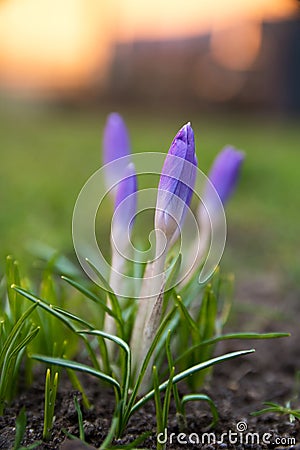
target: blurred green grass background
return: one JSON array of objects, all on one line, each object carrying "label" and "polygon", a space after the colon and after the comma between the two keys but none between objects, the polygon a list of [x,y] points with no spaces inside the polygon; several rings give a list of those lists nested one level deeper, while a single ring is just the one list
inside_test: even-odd
[{"label": "blurred green grass background", "polygon": [[[298,121],[233,115],[220,116],[191,114],[128,111],[119,109],[128,124],[134,152],[147,151],[166,152],[176,132],[183,123],[190,120],[195,131],[199,166],[206,174],[215,156],[224,145],[231,144],[245,151],[246,157],[237,191],[227,207],[228,237],[223,263],[227,269],[237,273],[272,272],[283,275],[289,282],[296,283],[300,273],[299,262],[299,203],[300,181],[299,173],[300,161],[300,129]],[[29,264],[35,258],[29,253],[33,242],[41,242],[65,254],[73,256],[71,228],[72,212],[79,191],[88,178],[101,164],[101,142],[107,111],[91,111],[38,108],[29,107],[18,109],[12,108],[0,111],[0,131],[1,153],[0,178],[1,206],[0,236],[1,270],[4,266],[4,256],[9,253]]]}]

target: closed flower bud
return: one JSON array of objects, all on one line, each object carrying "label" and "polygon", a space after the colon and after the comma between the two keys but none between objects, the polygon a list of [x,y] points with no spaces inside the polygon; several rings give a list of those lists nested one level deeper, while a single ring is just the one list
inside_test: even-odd
[{"label": "closed flower bud", "polygon": [[[208,176],[215,188],[224,206],[234,191],[237,183],[241,166],[244,159],[244,154],[241,152],[230,146],[226,146],[217,156],[214,161],[213,165]],[[205,194],[204,196],[204,202],[205,200]]]},{"label": "closed flower bud", "polygon": [[190,122],[182,127],[175,137],[172,143],[164,163],[158,188],[155,218],[155,228],[163,232],[167,240],[167,246],[172,245],[178,237],[188,208],[190,204],[196,179],[197,163],[195,152],[194,134]]},{"label": "closed flower bud", "polygon": [[[107,165],[105,173],[106,183],[109,190],[120,178],[120,173],[124,167],[124,161],[122,161],[118,165],[117,160],[130,155],[131,151],[130,141],[128,131],[124,121],[118,113],[111,113],[108,117],[104,130],[103,141],[103,162],[105,166]],[[129,163],[129,157],[127,163]]]}]

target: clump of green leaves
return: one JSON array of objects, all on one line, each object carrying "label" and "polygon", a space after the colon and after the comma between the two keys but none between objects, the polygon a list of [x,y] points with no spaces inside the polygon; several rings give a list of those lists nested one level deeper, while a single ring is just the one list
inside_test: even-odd
[{"label": "clump of green leaves", "polygon": [[[185,423],[185,404],[190,401],[205,401],[210,405],[213,417],[212,424],[217,421],[217,414],[212,399],[199,393],[207,372],[213,365],[232,358],[252,353],[252,349],[234,352],[218,356],[213,355],[216,343],[226,339],[246,339],[283,337],[286,333],[274,333],[264,334],[250,333],[222,334],[222,328],[228,315],[231,300],[226,279],[226,289],[222,288],[223,279],[218,272],[209,285],[200,290],[200,304],[198,314],[194,310],[195,306],[189,300],[188,289],[193,290],[197,287],[192,280],[188,288],[179,295],[174,288],[168,291],[165,296],[162,318],[149,349],[141,363],[141,369],[138,374],[134,373],[132,365],[133,354],[129,344],[136,309],[121,302],[109,288],[108,293],[93,285],[64,276],[64,280],[77,292],[81,294],[81,302],[89,302],[97,313],[87,320],[64,308],[49,303],[28,290],[18,286],[13,286],[14,290],[53,318],[81,341],[82,350],[90,364],[75,361],[63,354],[59,356],[47,355],[38,353],[32,354],[33,360],[40,361],[57,368],[64,367],[73,376],[78,372],[91,375],[110,385],[115,393],[115,410],[109,435],[106,444],[123,433],[129,420],[136,411],[153,398],[157,407],[158,429],[163,427],[167,424],[168,411],[171,395],[174,398],[180,425]],[[115,320],[119,336],[104,332],[96,326],[108,312]],[[181,398],[177,386],[180,382],[186,380],[196,392]],[[148,383],[146,390],[140,397],[140,388],[150,367],[154,373],[154,384]],[[112,307],[108,308],[103,298],[109,294]],[[162,392],[166,392],[163,406],[159,399]],[[107,342],[112,345],[112,351],[108,352]]]},{"label": "clump of green leaves", "polygon": [[2,281],[2,293],[0,315],[0,390],[0,415],[3,415],[4,409],[7,402],[10,402],[16,393],[19,379],[19,373],[23,356],[25,356],[29,344],[36,336],[39,332],[40,328],[31,320],[32,316],[38,305],[34,304],[29,306],[28,302],[21,301],[19,295],[16,291],[10,289],[10,284],[15,282],[20,283],[20,279],[18,265],[11,257],[7,257],[6,283]]},{"label": "clump of green leaves", "polygon": [[54,411],[57,391],[58,385],[58,372],[51,371],[48,367],[46,372],[45,393],[44,419],[43,438],[44,439],[49,441],[51,434],[50,432],[53,424],[54,418]]},{"label": "clump of green leaves", "polygon": [[[54,416],[55,401],[58,384],[58,373],[60,368],[65,368],[74,387],[82,393],[84,408],[91,406],[84,391],[84,381],[80,381],[76,373],[89,374],[110,385],[115,393],[115,408],[110,431],[101,448],[106,448],[111,445],[113,439],[122,435],[130,418],[147,402],[154,399],[156,406],[158,431],[167,426],[169,405],[173,396],[175,403],[179,427],[186,427],[185,406],[189,401],[204,401],[209,404],[212,414],[212,426],[217,422],[217,413],[213,400],[199,392],[212,366],[226,360],[251,353],[252,349],[214,356],[216,342],[228,339],[255,339],[281,337],[286,333],[238,333],[224,334],[222,330],[230,310],[232,299],[232,279],[223,276],[217,271],[210,283],[200,288],[195,278],[178,293],[174,288],[165,291],[161,320],[150,346],[141,363],[141,369],[137,374],[132,366],[133,354],[129,344],[137,310],[134,302],[120,300],[108,285],[106,290],[86,281],[65,275],[63,281],[58,280],[55,260],[47,264],[42,273],[42,283],[35,288],[24,278],[20,276],[17,263],[8,257],[7,264],[6,282],[2,281],[1,327],[0,378],[0,396],[2,413],[15,394],[20,376],[20,368],[23,360],[26,379],[31,380],[34,360],[47,363],[45,390],[44,439],[50,439]],[[117,336],[107,333],[100,328],[108,313],[116,323]],[[195,392],[181,397],[177,384],[185,380]],[[180,265],[180,258],[170,262],[169,278],[174,276]],[[70,357],[83,354],[86,363],[78,362]],[[74,312],[65,307],[69,298],[73,299]],[[152,383],[148,379],[149,368],[153,374]],[[106,296],[110,296],[110,308],[106,302]],[[33,289],[38,289],[40,295],[33,294]],[[146,389],[140,394],[144,380]],[[164,392],[163,405],[159,395]],[[109,341],[112,351],[107,350]]]}]

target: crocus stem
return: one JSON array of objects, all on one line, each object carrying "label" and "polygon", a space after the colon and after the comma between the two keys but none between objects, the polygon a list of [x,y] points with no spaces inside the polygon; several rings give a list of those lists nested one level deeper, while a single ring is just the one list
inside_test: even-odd
[{"label": "crocus stem", "polygon": [[[147,297],[145,300],[146,304],[145,311],[144,324],[143,328],[145,333],[148,334],[150,330],[144,327],[146,326],[161,290],[164,283],[164,274],[163,276],[165,261],[166,261],[167,249],[165,245],[165,240],[163,235],[160,230],[156,230],[156,253],[155,258],[151,265],[151,268],[148,275],[149,279],[150,280],[146,280],[146,285],[147,291],[141,291],[141,299],[143,302],[143,296]],[[147,325],[151,328],[151,323]]]},{"label": "crocus stem", "polygon": [[141,336],[142,336],[146,321],[148,312],[148,300],[149,302],[148,294],[150,289],[151,279],[153,271],[153,263],[149,262],[146,267],[143,282],[141,287],[140,296],[138,303],[137,310],[132,332],[131,337],[130,345],[132,354],[133,361],[132,362],[133,372],[137,372],[138,367],[141,361]]},{"label": "crocus stem", "polygon": [[[145,273],[144,281],[141,290],[139,304],[131,340],[131,347],[133,358],[133,367],[137,374],[139,369],[150,347],[160,323],[163,298],[163,294],[165,281],[164,271],[167,249],[164,245],[165,241],[162,237],[161,232],[158,230],[156,234],[156,256],[153,262],[148,264]],[[141,388],[141,394],[148,387],[151,378],[153,359],[152,358],[146,371]]]}]

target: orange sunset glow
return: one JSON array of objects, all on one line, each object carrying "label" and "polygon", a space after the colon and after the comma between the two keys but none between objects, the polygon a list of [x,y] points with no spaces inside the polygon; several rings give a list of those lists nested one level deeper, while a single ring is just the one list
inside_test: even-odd
[{"label": "orange sunset glow", "polygon": [[[217,4],[206,0],[190,0],[186,2],[179,0],[152,0],[150,4],[140,0],[63,0],[5,0],[0,3],[0,82],[3,86],[29,89],[66,88],[84,86],[96,77],[98,82],[104,81],[116,42],[129,42],[134,40],[149,39],[159,40],[197,35],[208,32],[212,33],[211,47],[213,55],[220,63],[241,71],[251,64],[259,49],[261,37],[260,25],[263,20],[274,20],[290,16],[296,11],[297,5],[293,0],[219,0]],[[231,27],[233,32],[224,34],[223,30]]]}]

